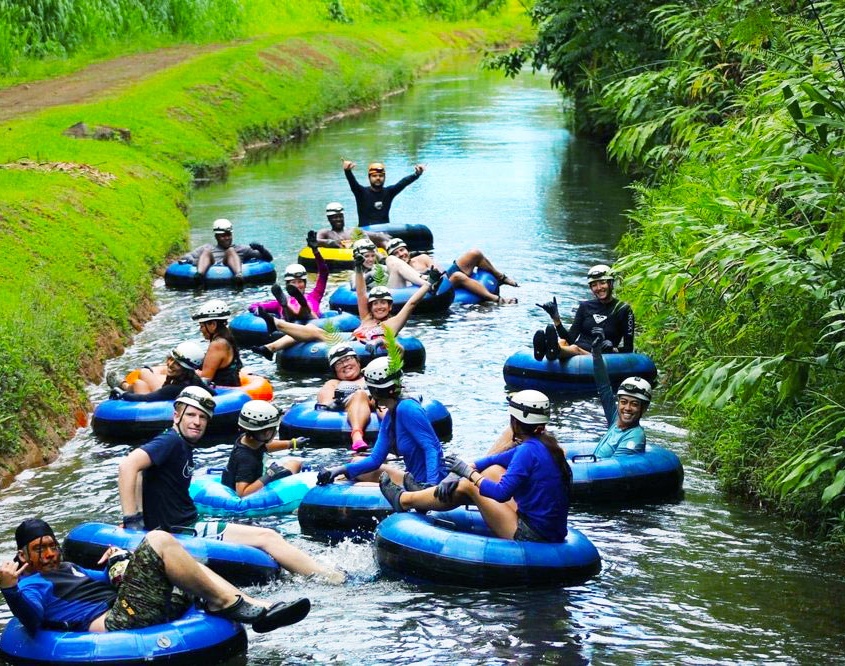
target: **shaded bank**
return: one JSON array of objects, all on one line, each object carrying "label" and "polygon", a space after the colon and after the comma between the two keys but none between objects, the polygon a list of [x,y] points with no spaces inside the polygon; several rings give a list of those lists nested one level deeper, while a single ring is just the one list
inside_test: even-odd
[{"label": "shaded bank", "polygon": [[[0,228],[8,242],[0,271],[3,297],[0,302],[0,419],[5,431],[0,446],[6,476],[27,464],[49,459],[88,410],[84,383],[99,378],[103,360],[113,355],[151,312],[150,274],[184,245],[189,191],[193,177],[223,173],[245,144],[283,140],[316,129],[324,119],[347,109],[377,105],[383,95],[411,84],[418,73],[449,52],[504,44],[527,37],[527,26],[522,20],[505,17],[480,24],[419,23],[405,26],[402,32],[381,26],[336,27],[286,38],[265,38],[201,54],[125,87],[118,93],[107,90],[97,102],[59,107],[0,125]],[[119,128],[106,140],[68,136],[65,130],[81,121],[89,127]]]}]

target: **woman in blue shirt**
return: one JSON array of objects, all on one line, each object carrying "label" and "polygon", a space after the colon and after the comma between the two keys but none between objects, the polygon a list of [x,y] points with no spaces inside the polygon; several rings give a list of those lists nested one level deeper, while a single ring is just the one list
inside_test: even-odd
[{"label": "woman in blue shirt", "polygon": [[470,464],[455,458],[446,458],[452,472],[436,487],[415,492],[407,491],[392,482],[388,475],[382,474],[380,480],[382,492],[396,511],[406,511],[412,508],[422,511],[451,509],[469,502],[477,505],[486,523],[498,537],[523,541],[561,542],[566,538],[570,488],[572,475],[563,450],[553,436],[545,431],[550,415],[549,398],[539,391],[525,390],[513,394],[508,400],[511,428],[520,442],[512,449],[484,457]]}]

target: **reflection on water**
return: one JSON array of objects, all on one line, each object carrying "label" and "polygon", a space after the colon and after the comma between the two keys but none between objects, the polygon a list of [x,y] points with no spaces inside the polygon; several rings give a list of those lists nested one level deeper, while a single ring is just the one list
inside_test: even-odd
[{"label": "reflection on water", "polygon": [[[621,509],[575,508],[570,521],[593,540],[603,557],[602,575],[580,587],[567,589],[485,591],[413,585],[380,577],[369,544],[343,543],[333,547],[301,536],[294,516],[269,521],[299,546],[350,571],[351,582],[339,588],[290,577],[261,590],[261,594],[284,599],[306,592],[314,604],[310,618],[288,630],[252,637],[247,663],[441,664],[828,663],[844,661],[841,566],[760,513],[724,501],[699,464],[687,457],[683,432],[673,414],[660,411],[660,395],[645,424],[649,439],[675,450],[685,462],[687,491],[683,502]],[[464,66],[423,80],[405,96],[391,98],[382,110],[329,126],[301,144],[256,157],[250,166],[236,170],[227,182],[196,191],[192,212],[192,243],[208,242],[213,219],[226,216],[235,223],[235,242],[261,241],[274,253],[279,272],[296,257],[308,229],[322,227],[326,202],[341,201],[354,225],[354,202],[340,170],[341,157],[356,161],[359,180],[365,180],[368,161],[385,161],[389,183],[407,174],[418,161],[429,166],[424,176],[394,201],[393,221],[426,223],[434,234],[437,260],[446,266],[459,253],[476,245],[522,286],[503,293],[520,297],[519,306],[456,308],[450,316],[414,321],[405,330],[423,340],[429,357],[427,371],[407,376],[408,390],[440,398],[454,414],[454,437],[446,449],[470,458],[483,452],[505,424],[502,362],[548,319],[535,304],[556,295],[565,314],[588,294],[583,275],[591,264],[607,262],[626,225],[622,213],[630,204],[625,180],[606,165],[601,148],[574,138],[561,127],[561,104],[545,77],[524,76],[514,82]],[[82,429],[49,467],[24,473],[2,496],[3,515],[0,546],[7,555],[15,549],[10,533],[21,518],[40,512],[62,533],[81,520],[119,520],[117,465],[127,448],[103,446]],[[169,348],[183,339],[201,339],[188,313],[207,296],[168,291],[156,283],[161,310],[114,366],[127,369],[161,361]],[[552,418],[561,441],[597,440],[603,431],[601,407],[596,399],[556,403]],[[312,398],[322,380],[276,375],[272,364],[247,352],[245,359],[254,370],[271,377],[280,406]],[[218,292],[236,311],[270,294],[267,288],[248,288],[242,293]],[[316,465],[341,462],[345,452],[316,449],[305,454]],[[226,446],[200,451],[200,463],[221,466],[229,453]],[[106,397],[104,385],[90,387],[94,402]]]}]

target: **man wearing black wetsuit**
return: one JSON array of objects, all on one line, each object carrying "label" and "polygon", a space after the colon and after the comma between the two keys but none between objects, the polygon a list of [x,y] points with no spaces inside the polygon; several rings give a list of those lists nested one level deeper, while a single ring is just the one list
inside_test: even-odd
[{"label": "man wearing black wetsuit", "polygon": [[343,170],[356,201],[359,227],[366,227],[375,224],[389,223],[389,212],[393,199],[404,189],[419,178],[425,170],[424,165],[418,164],[414,166],[414,173],[389,186],[385,186],[385,168],[383,163],[371,163],[368,168],[369,187],[362,186],[357,180],[352,172],[356,164],[347,160],[343,160]]}]

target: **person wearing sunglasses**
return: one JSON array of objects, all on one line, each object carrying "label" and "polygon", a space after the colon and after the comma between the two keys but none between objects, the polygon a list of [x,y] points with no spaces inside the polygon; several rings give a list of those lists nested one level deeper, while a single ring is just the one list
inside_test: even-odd
[{"label": "person wearing sunglasses", "polygon": [[195,286],[199,288],[204,287],[206,273],[211,266],[217,264],[227,265],[233,273],[236,287],[243,288],[242,263],[252,259],[259,259],[270,262],[274,259],[272,255],[261,243],[251,243],[247,245],[237,245],[233,243],[233,226],[230,220],[220,218],[214,221],[212,228],[216,244],[205,244],[178,258],[180,263],[189,263],[196,267]]},{"label": "person wearing sunglasses", "polygon": [[631,306],[613,297],[615,275],[611,267],[602,264],[591,267],[587,275],[587,282],[594,298],[580,303],[574,317],[572,325],[568,330],[562,324],[556,297],[544,304],[536,304],[549,314],[553,322],[544,329],[536,331],[533,338],[534,358],[539,361],[543,359],[551,360],[591,354],[594,339],[600,331],[602,335],[601,349],[602,353],[628,353],[633,351],[635,321]]},{"label": "person wearing sunglasses", "polygon": [[118,467],[118,489],[123,516],[122,527],[131,530],[162,530],[172,533],[191,530],[199,537],[252,546],[263,550],[281,566],[291,572],[306,575],[317,574],[334,583],[342,582],[346,577],[335,569],[321,565],[309,555],[290,544],[273,529],[231,522],[199,520],[198,512],[188,492],[194,467],[193,451],[204,435],[215,408],[213,397],[201,387],[187,387],[175,400],[172,427],[149,442],[135,449],[123,458]]},{"label": "person wearing sunglasses", "polygon": [[109,398],[130,401],[146,402],[163,400],[168,401],[174,400],[186,386],[199,386],[211,391],[203,379],[197,374],[203,363],[206,352],[195,342],[187,341],[181,343],[172,349],[163,366],[141,369],[137,380],[130,384],[124,381],[122,373],[114,368],[107,375],[107,383],[112,388]]},{"label": "person wearing sunglasses", "polygon": [[342,160],[342,167],[350,188],[356,200],[359,227],[365,227],[376,224],[385,224],[390,222],[389,213],[394,198],[409,185],[417,180],[425,170],[425,166],[420,164],[414,165],[414,173],[403,178],[394,185],[384,186],[386,173],[384,163],[371,163],[368,168],[369,187],[365,187],[358,182],[353,173],[356,164],[348,160]]}]

